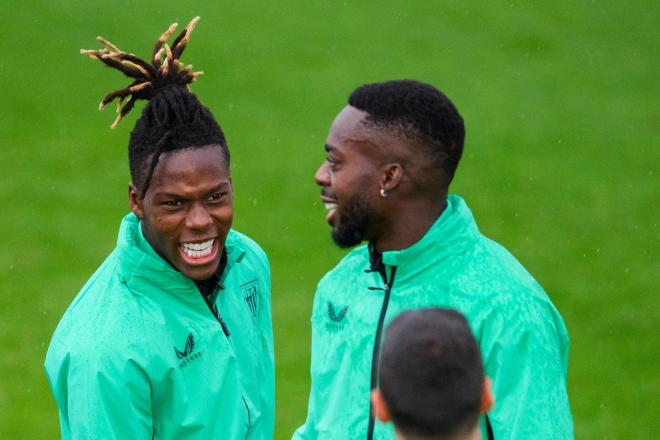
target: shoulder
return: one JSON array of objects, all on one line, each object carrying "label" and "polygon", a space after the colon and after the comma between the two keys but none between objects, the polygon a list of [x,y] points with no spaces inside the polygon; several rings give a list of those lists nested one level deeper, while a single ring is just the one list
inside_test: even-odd
[{"label": "shoulder", "polygon": [[144,322],[142,310],[138,301],[122,281],[117,258],[113,252],[105,261],[76,296],[62,317],[53,335],[49,349],[49,356],[77,355],[90,359],[111,356],[115,353],[127,353],[133,351],[140,351],[144,338]]},{"label": "shoulder", "polygon": [[319,282],[319,286],[330,284],[335,284],[341,282],[346,283],[350,283],[353,278],[357,275],[364,273],[364,270],[369,268],[369,254],[367,246],[363,245],[354,249],[341,259],[337,265],[323,276]]},{"label": "shoulder", "polygon": [[[474,303],[470,314],[472,319],[470,323],[481,344],[485,357],[492,350],[510,345],[524,351],[536,346],[535,350],[564,352],[568,346],[568,333],[563,319],[550,298],[531,276],[516,276],[505,270],[499,269],[500,272],[472,289],[478,299]],[[487,272],[481,272],[481,276],[488,278]],[[475,272],[474,277],[479,276]]]},{"label": "shoulder", "polygon": [[511,253],[498,243],[479,233],[473,240],[467,252],[457,256],[453,263],[456,267],[453,271],[452,282],[456,290],[463,291],[476,299],[480,299],[492,305],[501,304],[504,308],[516,303],[543,303],[549,301],[546,293],[539,283]]},{"label": "shoulder", "polygon": [[336,299],[345,295],[351,296],[352,287],[359,284],[358,278],[365,275],[365,270],[369,268],[369,254],[367,246],[360,246],[352,251],[341,259],[339,263],[322,277],[318,283],[314,299],[314,308],[324,304],[326,299],[330,297]]},{"label": "shoulder", "polygon": [[228,248],[245,254],[245,257],[258,260],[267,267],[269,267],[269,261],[266,253],[256,241],[244,234],[238,231],[231,229],[227,237],[225,245]]},{"label": "shoulder", "polygon": [[506,331],[516,328],[520,331],[524,329],[531,331],[555,330],[560,333],[565,333],[564,325],[560,315],[542,286],[537,281],[511,253],[498,243],[480,234],[467,253],[457,256],[456,268],[451,278],[451,295],[462,304],[469,304],[476,323],[481,322],[488,327]]},{"label": "shoulder", "polygon": [[269,297],[271,290],[271,275],[269,262],[266,254],[260,246],[253,240],[247,236],[239,232],[232,229],[227,238],[225,244],[228,253],[228,257],[234,265],[230,272],[236,277],[234,282],[239,282],[242,288],[252,285],[252,283],[257,282],[262,286],[264,294]]}]

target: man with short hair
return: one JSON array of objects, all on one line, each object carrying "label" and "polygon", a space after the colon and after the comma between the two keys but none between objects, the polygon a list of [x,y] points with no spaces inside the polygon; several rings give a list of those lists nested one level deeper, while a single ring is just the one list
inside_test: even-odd
[{"label": "man with short hair", "polygon": [[494,405],[489,379],[485,377],[479,348],[463,315],[452,309],[430,308],[403,312],[387,326],[379,366],[379,389],[372,391],[371,398],[375,416],[383,422],[393,421],[398,440],[429,439],[475,440],[481,438],[479,426],[479,415],[489,410]]},{"label": "man with short hair", "polygon": [[573,430],[566,388],[568,335],[561,317],[542,288],[509,252],[481,234],[465,201],[457,195],[448,196],[448,189],[462,153],[465,132],[462,118],[450,100],[433,86],[412,80],[401,80],[359,86],[332,124],[326,143],[327,158],[315,175],[335,242],[342,247],[351,247],[366,241],[368,245],[354,249],[318,283],[312,314],[311,388],[306,423],[293,434],[295,439],[391,439],[395,435],[389,426],[375,425],[370,406],[370,391],[377,388],[377,370],[383,325],[405,309],[429,307],[451,307],[464,313],[480,345],[487,375],[492,378],[499,405],[481,421],[491,425],[495,438],[571,439]]}]

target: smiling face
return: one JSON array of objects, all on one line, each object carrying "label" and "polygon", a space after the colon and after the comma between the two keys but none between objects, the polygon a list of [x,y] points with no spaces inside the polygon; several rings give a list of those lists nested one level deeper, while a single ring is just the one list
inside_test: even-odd
[{"label": "smiling face", "polygon": [[326,143],[327,158],[316,172],[315,182],[322,187],[321,198],[328,210],[326,220],[332,227],[332,238],[339,247],[350,247],[374,238],[374,225],[378,217],[378,197],[382,175],[379,163],[375,158],[378,149],[370,140],[368,131],[360,124],[366,113],[348,105],[341,111],[332,124]]},{"label": "smiling face", "polygon": [[217,270],[225,243],[233,218],[233,192],[228,165],[219,147],[211,145],[206,147],[177,150],[162,155],[155,169],[148,189],[144,197],[140,199],[138,190],[131,184],[129,188],[129,199],[132,210],[141,220],[143,234],[157,253],[183,274],[194,280],[202,280],[210,278]]}]

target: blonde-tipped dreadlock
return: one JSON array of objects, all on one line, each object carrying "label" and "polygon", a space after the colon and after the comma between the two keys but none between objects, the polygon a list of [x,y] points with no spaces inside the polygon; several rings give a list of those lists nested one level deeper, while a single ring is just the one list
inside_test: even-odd
[{"label": "blonde-tipped dreadlock", "polygon": [[204,73],[202,71],[192,72],[192,65],[184,66],[179,60],[188,43],[190,36],[201,17],[195,17],[175,39],[171,47],[165,42],[174,32],[178,24],[174,23],[159,37],[154,47],[151,62],[148,63],[134,55],[121,50],[115,45],[99,36],[97,40],[106,48],[97,50],[89,50],[81,49],[81,54],[87,55],[92,59],[97,59],[108,66],[116,69],[134,80],[129,86],[111,92],[104,97],[98,106],[101,111],[108,104],[118,97],[117,116],[110,128],[115,128],[123,117],[131,110],[138,99],[150,99],[158,88],[171,84],[186,85],[194,81]]},{"label": "blonde-tipped dreadlock", "polygon": [[211,113],[187,87],[203,72],[192,72],[192,65],[184,66],[179,60],[199,19],[195,17],[174,40],[171,46],[166,43],[177,27],[176,23],[171,25],[158,39],[154,47],[150,63],[121,50],[117,46],[102,38],[96,38],[106,48],[98,50],[82,50],[81,52],[121,72],[134,81],[126,87],[112,92],[105,96],[100,104],[100,109],[112,101],[118,98],[117,117],[112,127],[116,127],[120,120],[131,110],[138,99],[148,100],[130,135],[128,151],[132,182],[143,198],[146,194],[153,174],[162,154],[185,149],[215,146],[220,148],[225,166],[229,167],[230,155],[222,129]]}]

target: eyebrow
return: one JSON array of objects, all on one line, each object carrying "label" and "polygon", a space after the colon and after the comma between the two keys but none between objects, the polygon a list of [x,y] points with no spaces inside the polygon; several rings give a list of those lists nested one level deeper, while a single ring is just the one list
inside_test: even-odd
[{"label": "eyebrow", "polygon": [[[187,198],[187,196],[182,194],[166,192],[159,192],[154,195],[154,197],[169,198]],[[225,189],[229,186],[229,182],[221,182],[212,188],[207,192],[208,194]]]}]

